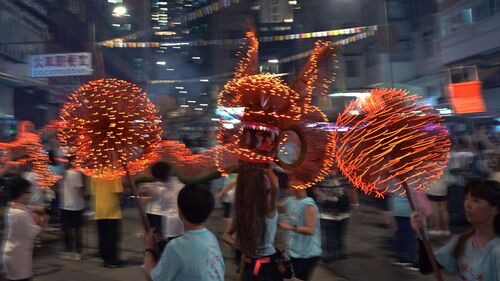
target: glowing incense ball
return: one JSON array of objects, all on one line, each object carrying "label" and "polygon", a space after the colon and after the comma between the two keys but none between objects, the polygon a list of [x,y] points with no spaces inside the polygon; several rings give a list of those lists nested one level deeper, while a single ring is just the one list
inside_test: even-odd
[{"label": "glowing incense ball", "polygon": [[15,141],[6,143],[0,143],[0,149],[10,150],[21,149],[12,153],[16,156],[25,155],[13,162],[19,164],[24,165],[29,162],[32,166],[32,170],[36,175],[36,183],[39,188],[51,188],[60,177],[49,170],[48,167],[49,161],[48,156],[44,149],[39,136],[35,132],[35,126],[31,121],[19,121],[17,128],[18,128],[18,134]]},{"label": "glowing incense ball", "polygon": [[135,85],[122,80],[112,79],[101,79],[86,83],[70,95],[60,112],[61,126],[58,136],[67,153],[76,155],[75,163],[86,175],[110,179],[122,176],[128,171],[131,175],[142,170],[157,158],[157,149],[161,141],[162,129],[160,125],[161,117],[155,107],[149,100],[146,93]]},{"label": "glowing incense ball", "polygon": [[442,117],[429,106],[425,104],[415,95],[409,95],[405,90],[391,89],[377,89],[371,91],[370,95],[351,102],[337,120],[336,127],[343,129],[335,131],[334,136],[336,142],[335,153],[337,164],[345,176],[358,188],[369,194],[374,193],[376,197],[383,197],[385,193],[391,192],[399,194],[404,194],[403,182],[407,183],[410,188],[417,189],[427,189],[431,182],[440,178],[449,156],[450,144],[449,134]]},{"label": "glowing incense ball", "polygon": [[49,161],[48,156],[45,152],[41,143],[40,139],[37,134],[31,133],[25,133],[19,137],[23,147],[24,147],[28,156],[27,160],[31,162],[32,167],[32,171],[36,174],[36,180],[38,187],[43,188],[51,188],[61,177],[51,172],[48,168]]}]

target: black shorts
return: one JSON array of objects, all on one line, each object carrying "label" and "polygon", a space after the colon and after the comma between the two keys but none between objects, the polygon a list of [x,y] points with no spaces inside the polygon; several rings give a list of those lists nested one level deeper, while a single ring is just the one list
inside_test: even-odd
[{"label": "black shorts", "polygon": [[262,280],[271,281],[282,281],[283,279],[281,275],[278,270],[275,257],[274,255],[269,257],[270,259],[270,263],[264,263],[260,264],[260,268],[256,276],[254,273],[255,265],[255,259],[247,258],[247,262],[245,266],[244,277],[244,281],[258,281]]},{"label": "black shorts", "polygon": [[148,213],[146,214],[147,216],[148,221],[150,224],[150,226],[154,228],[156,232],[158,232],[161,236],[163,233],[163,226],[162,221],[163,217],[160,215],[152,214]]},{"label": "black shorts", "polygon": [[445,201],[447,200],[447,196],[445,195],[441,196],[437,195],[430,195],[428,194],[427,196],[430,201],[439,202]]},{"label": "black shorts", "polygon": [[291,258],[292,265],[295,277],[302,280],[310,280],[310,278],[320,259],[320,257],[313,257],[311,258]]},{"label": "black shorts", "polygon": [[82,227],[84,222],[83,215],[83,210],[78,211],[61,209],[60,211],[61,217],[61,223],[63,227]]}]

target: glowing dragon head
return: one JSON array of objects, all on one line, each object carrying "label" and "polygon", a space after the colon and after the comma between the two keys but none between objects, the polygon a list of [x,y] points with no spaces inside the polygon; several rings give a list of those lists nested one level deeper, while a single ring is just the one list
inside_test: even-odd
[{"label": "glowing dragon head", "polygon": [[225,174],[223,162],[236,158],[240,161],[252,163],[267,163],[274,162],[280,166],[289,174],[291,186],[295,188],[308,188],[324,178],[330,169],[333,161],[333,133],[309,125],[320,122],[328,122],[326,115],[318,108],[312,105],[312,99],[313,93],[324,93],[334,78],[330,62],[334,62],[335,50],[330,44],[323,42],[317,42],[305,66],[292,86],[287,85],[283,80],[275,75],[258,73],[258,42],[253,32],[247,33],[248,49],[238,66],[236,70],[234,79],[226,83],[218,98],[218,106],[222,108],[244,108],[238,123],[226,126],[221,122],[218,129],[218,141],[222,146],[217,155],[216,163],[220,172]]}]

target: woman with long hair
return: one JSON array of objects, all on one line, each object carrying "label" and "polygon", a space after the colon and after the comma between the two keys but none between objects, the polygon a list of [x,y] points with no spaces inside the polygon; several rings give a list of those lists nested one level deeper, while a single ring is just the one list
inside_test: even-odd
[{"label": "woman with long hair", "polygon": [[[436,259],[439,265],[446,270],[456,275],[457,280],[468,281],[484,280],[493,281],[500,281],[500,218],[499,214],[500,206],[500,183],[495,181],[478,179],[470,182],[465,186],[465,191],[464,208],[467,221],[472,225],[471,229],[451,239],[435,253]],[[411,220],[412,226],[415,230],[423,228],[423,217],[418,213],[413,213]]]},{"label": "woman with long hair", "polygon": [[[274,246],[278,223],[278,214],[276,204],[278,192],[278,181],[276,176],[268,164],[241,164],[239,170],[236,185],[235,203],[234,216],[232,222],[224,235],[223,240],[230,245],[244,253],[245,261],[243,276],[243,280],[259,280],[280,281],[282,278],[278,270],[276,261],[277,259],[275,245]],[[234,233],[236,237],[233,238]]]}]

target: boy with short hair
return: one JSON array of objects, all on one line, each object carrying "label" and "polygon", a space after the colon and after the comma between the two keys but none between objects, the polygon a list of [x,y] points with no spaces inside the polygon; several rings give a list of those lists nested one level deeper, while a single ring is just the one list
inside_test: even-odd
[{"label": "boy with short hair", "polygon": [[220,281],[224,280],[224,262],[217,239],[214,235],[202,225],[208,218],[214,207],[214,198],[212,193],[207,187],[200,185],[187,185],[179,192],[178,199],[179,215],[184,225],[185,234],[180,237],[173,240],[168,244],[159,261],[155,261],[153,248],[155,243],[152,230],[148,232],[145,238],[145,245],[146,245],[144,262],[145,266],[145,274],[148,281],[192,280],[201,280]]}]

